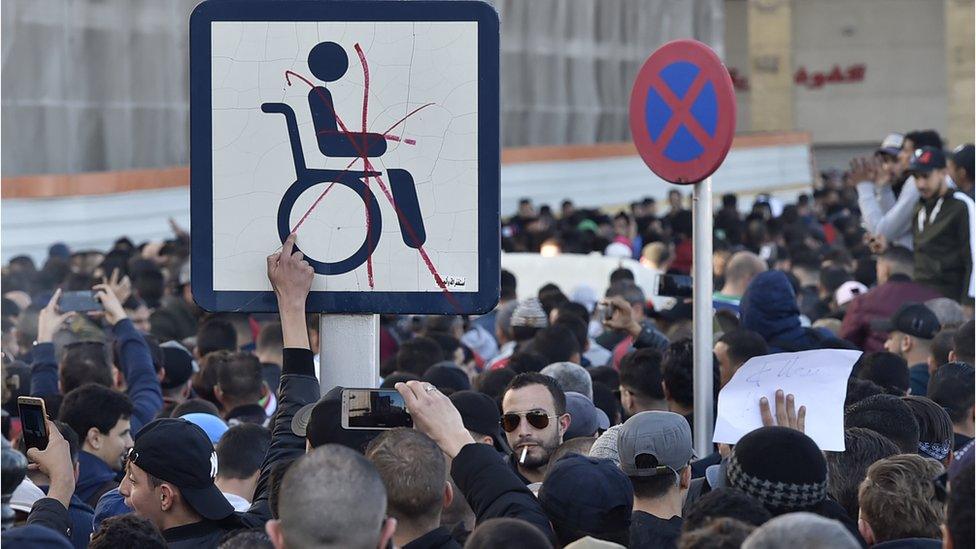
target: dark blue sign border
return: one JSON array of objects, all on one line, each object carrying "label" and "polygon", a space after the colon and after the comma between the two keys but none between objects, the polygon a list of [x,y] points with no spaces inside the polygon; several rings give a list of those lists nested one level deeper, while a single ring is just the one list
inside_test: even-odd
[{"label": "dark blue sign border", "polygon": [[478,1],[331,1],[297,0],[292,1],[210,0],[197,5],[190,18],[190,109],[191,131],[190,169],[191,197],[191,283],[194,300],[207,311],[276,312],[277,302],[273,291],[214,291],[213,266],[211,71],[211,22],[227,21],[472,21],[478,23],[478,165],[478,223],[479,289],[476,293],[452,292],[449,296],[442,292],[311,292],[306,305],[309,312],[342,313],[479,314],[491,310],[498,301],[500,290],[500,184],[499,17],[491,5]]}]

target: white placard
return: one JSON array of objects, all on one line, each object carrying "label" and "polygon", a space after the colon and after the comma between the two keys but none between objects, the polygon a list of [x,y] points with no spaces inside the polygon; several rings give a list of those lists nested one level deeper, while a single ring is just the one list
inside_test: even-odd
[{"label": "white placard", "polygon": [[718,409],[713,442],[735,444],[742,436],[762,426],[759,402],[761,397],[767,397],[771,410],[775,415],[775,394],[778,389],[795,396],[796,407],[806,406],[805,433],[815,441],[822,451],[844,451],[844,405],[849,375],[855,363],[861,355],[861,351],[825,349],[792,353],[781,353],[752,358],[740,367],[719,394]]}]

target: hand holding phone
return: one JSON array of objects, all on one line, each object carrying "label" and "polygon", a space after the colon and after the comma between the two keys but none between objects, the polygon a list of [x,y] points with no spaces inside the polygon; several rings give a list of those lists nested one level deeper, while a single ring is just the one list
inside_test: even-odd
[{"label": "hand holding phone", "polygon": [[103,309],[102,305],[96,298],[92,291],[82,290],[84,291],[69,291],[62,294],[59,305],[61,310],[67,312],[81,312],[85,313],[99,311]]},{"label": "hand holding phone", "polygon": [[38,320],[37,343],[48,343],[52,341],[54,335],[64,322],[73,316],[74,312],[61,313],[60,301],[62,297],[62,292],[59,288],[54,293],[48,304],[39,312]]},{"label": "hand holding phone", "polygon": [[443,452],[452,458],[456,457],[465,445],[475,443],[470,433],[465,429],[461,415],[448,397],[428,383],[417,381],[410,381],[405,383],[396,383],[396,390],[402,397],[414,423],[414,428],[422,432],[435,441]]},{"label": "hand holding phone", "polygon": [[17,401],[22,427],[24,441],[26,449],[35,448],[40,450],[44,450],[48,447],[49,435],[46,423],[47,418],[45,402],[38,397],[20,396]]}]

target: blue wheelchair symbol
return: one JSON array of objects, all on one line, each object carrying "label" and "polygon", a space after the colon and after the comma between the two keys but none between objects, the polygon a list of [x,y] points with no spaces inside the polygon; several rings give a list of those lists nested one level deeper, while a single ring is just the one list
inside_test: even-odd
[{"label": "blue wheelchair symbol", "polygon": [[[316,272],[323,275],[342,274],[353,270],[365,263],[377,246],[382,232],[382,216],[376,197],[364,181],[368,178],[382,175],[377,171],[326,169],[311,169],[306,166],[295,111],[286,103],[262,103],[262,112],[282,114],[285,118],[297,179],[288,188],[281,199],[277,216],[277,229],[282,243],[291,232],[290,223],[291,214],[297,200],[307,190],[319,184],[339,184],[351,189],[362,199],[368,212],[367,233],[360,248],[346,259],[334,262],[317,261],[305,253],[306,259]],[[323,155],[340,158],[376,158],[382,156],[388,148],[384,134],[340,131],[330,91],[324,86],[314,86],[307,96],[319,149]],[[426,237],[414,180],[408,171],[394,168],[386,170],[403,241],[409,247],[417,249],[424,244]],[[322,42],[313,47],[308,56],[308,64],[313,76],[324,82],[334,82],[343,76],[348,68],[348,56],[342,47],[334,42]]]}]

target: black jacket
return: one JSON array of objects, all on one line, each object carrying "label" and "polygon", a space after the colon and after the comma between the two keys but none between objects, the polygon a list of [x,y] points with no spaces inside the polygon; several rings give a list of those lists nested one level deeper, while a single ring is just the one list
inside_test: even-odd
[{"label": "black jacket", "polygon": [[492,446],[474,443],[464,446],[453,460],[451,467],[452,478],[475,514],[478,524],[492,518],[506,517],[522,519],[536,526],[551,540],[555,541],[555,536],[547,516],[536,498],[526,486],[513,472]]},{"label": "black jacket", "polygon": [[681,534],[683,518],[676,516],[666,520],[642,511],[634,511],[630,531],[630,549],[669,549],[677,547],[677,541]]},{"label": "black jacket", "polygon": [[446,528],[442,526],[433,530],[414,540],[404,545],[402,549],[462,549],[462,545],[457,542]]}]

